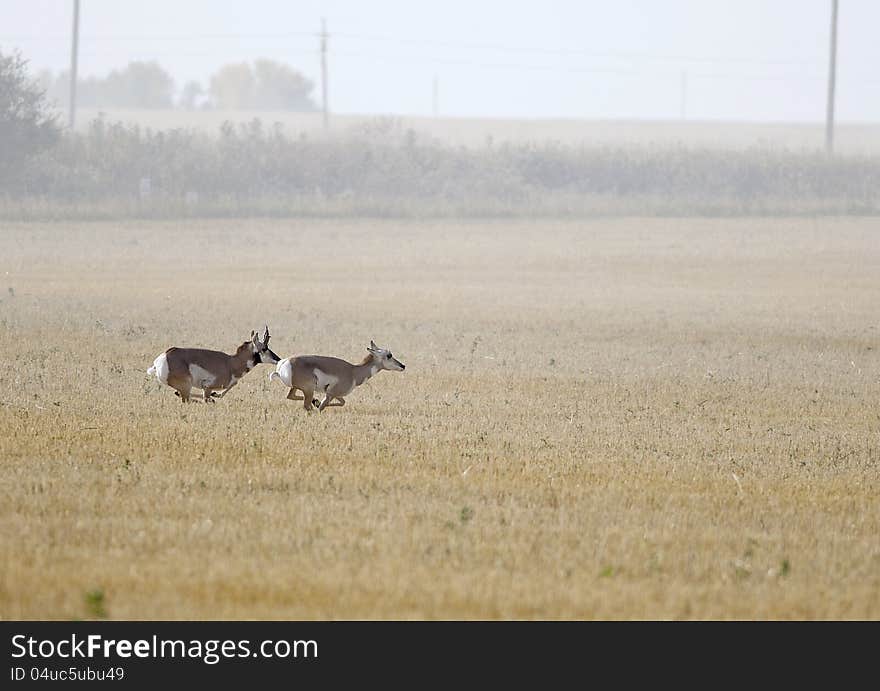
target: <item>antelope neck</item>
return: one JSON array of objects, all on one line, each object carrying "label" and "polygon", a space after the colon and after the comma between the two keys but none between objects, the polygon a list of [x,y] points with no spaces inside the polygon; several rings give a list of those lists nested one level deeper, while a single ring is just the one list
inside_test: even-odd
[{"label": "antelope neck", "polygon": [[[238,379],[257,364],[257,357],[250,348],[245,348],[242,352],[238,353],[232,357],[233,368],[233,373]],[[253,362],[252,366],[248,368],[248,362]]]},{"label": "antelope neck", "polygon": [[371,359],[363,363],[354,366],[354,382],[356,386],[359,386],[379,371],[380,367]]}]

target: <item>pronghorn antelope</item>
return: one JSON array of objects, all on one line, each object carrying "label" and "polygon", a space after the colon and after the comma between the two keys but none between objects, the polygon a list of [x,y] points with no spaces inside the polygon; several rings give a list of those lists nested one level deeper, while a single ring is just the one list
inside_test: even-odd
[{"label": "pronghorn antelope", "polygon": [[[155,374],[159,381],[173,388],[184,403],[189,401],[191,388],[203,389],[205,403],[213,402],[213,398],[221,398],[229,392],[247,372],[260,363],[274,364],[279,362],[279,357],[268,348],[269,332],[266,326],[262,340],[256,332],[251,331],[251,340],[243,342],[232,355],[213,350],[172,347],[157,357],[147,373],[151,375]],[[222,389],[222,393],[214,393]]]},{"label": "pronghorn antelope", "polygon": [[[344,397],[381,370],[404,371],[405,365],[393,357],[391,352],[378,346],[372,341],[367,349],[369,354],[360,364],[355,365],[339,358],[322,356],[303,356],[282,359],[276,366],[276,371],[269,374],[270,381],[277,379],[290,388],[287,398],[291,400],[303,400],[306,411],[317,405],[319,412],[330,406],[345,406]],[[316,393],[321,393],[324,397],[320,403],[314,397]],[[295,395],[298,390],[304,392],[302,397]]]}]

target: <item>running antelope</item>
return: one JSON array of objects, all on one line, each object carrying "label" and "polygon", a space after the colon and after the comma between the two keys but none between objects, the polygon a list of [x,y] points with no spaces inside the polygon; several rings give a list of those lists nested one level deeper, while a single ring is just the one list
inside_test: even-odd
[{"label": "running antelope", "polygon": [[[303,400],[306,411],[317,405],[319,412],[330,406],[345,406],[344,397],[381,370],[404,371],[405,365],[393,357],[391,352],[377,346],[372,340],[368,349],[368,355],[360,364],[355,365],[339,358],[322,356],[303,356],[282,359],[276,366],[276,371],[269,374],[270,381],[277,379],[290,388],[287,398],[291,400]],[[320,404],[314,396],[319,391],[324,397]],[[296,395],[296,391],[302,391],[303,397]]]},{"label": "running antelope", "polygon": [[251,340],[243,342],[232,355],[213,350],[171,347],[156,358],[153,364],[146,372],[150,375],[155,374],[159,381],[175,389],[175,394],[185,403],[189,401],[192,388],[203,389],[205,403],[212,402],[214,398],[223,398],[247,372],[260,363],[275,364],[279,362],[279,357],[268,348],[269,332],[266,326],[262,340],[256,332],[251,331]]}]

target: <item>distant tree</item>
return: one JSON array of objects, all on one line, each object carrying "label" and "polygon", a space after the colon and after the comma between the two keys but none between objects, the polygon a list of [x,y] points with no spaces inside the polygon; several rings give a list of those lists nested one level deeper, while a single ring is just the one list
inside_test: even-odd
[{"label": "distant tree", "polygon": [[247,63],[237,63],[224,65],[211,77],[209,90],[213,106],[222,109],[246,109],[252,107],[255,84],[253,72]]},{"label": "distant tree", "polygon": [[171,76],[155,62],[135,62],[130,63],[121,71],[112,71],[103,82],[99,90],[101,98],[96,106],[114,106],[149,109],[154,108],[170,108],[173,102],[174,82]]},{"label": "distant tree", "polygon": [[256,82],[256,88],[254,96],[254,107],[259,109],[309,111],[317,109],[310,95],[315,85],[300,73],[287,65],[262,58],[254,63],[254,71]]},{"label": "distant tree", "polygon": [[18,52],[7,55],[0,53],[0,152],[0,183],[15,175],[25,161],[36,154],[52,146],[58,139],[60,132],[56,114],[47,101],[44,89],[28,75],[27,62]]},{"label": "distant tree", "polygon": [[179,106],[187,110],[193,110],[199,107],[203,98],[205,93],[203,88],[199,82],[195,81],[189,81],[184,86],[179,101]]},{"label": "distant tree", "polygon": [[259,109],[309,111],[315,110],[316,106],[310,95],[314,87],[313,83],[296,70],[285,64],[265,59],[255,61],[253,67],[247,63],[226,64],[212,76],[210,84],[210,93],[212,104],[219,109]]},{"label": "distant tree", "polygon": [[[155,62],[131,62],[124,69],[111,71],[105,78],[89,77],[79,79],[77,86],[77,100],[79,106],[96,108],[117,107],[140,109],[169,108],[173,105],[174,82],[171,76]],[[43,71],[38,78],[50,100],[66,108],[69,102],[69,71],[62,71],[53,76],[51,72]]]}]

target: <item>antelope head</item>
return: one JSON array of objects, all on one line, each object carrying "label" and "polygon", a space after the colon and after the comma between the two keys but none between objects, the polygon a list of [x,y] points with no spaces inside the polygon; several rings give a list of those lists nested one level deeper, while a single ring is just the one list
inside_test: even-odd
[{"label": "antelope head", "polygon": [[266,325],[262,339],[257,332],[252,331],[250,344],[255,363],[256,364],[264,363],[273,365],[278,363],[280,359],[268,346],[270,335]]},{"label": "antelope head", "polygon": [[371,340],[370,345],[367,349],[371,355],[374,363],[384,370],[401,371],[405,370],[405,365],[396,359],[389,350],[379,347]]}]

